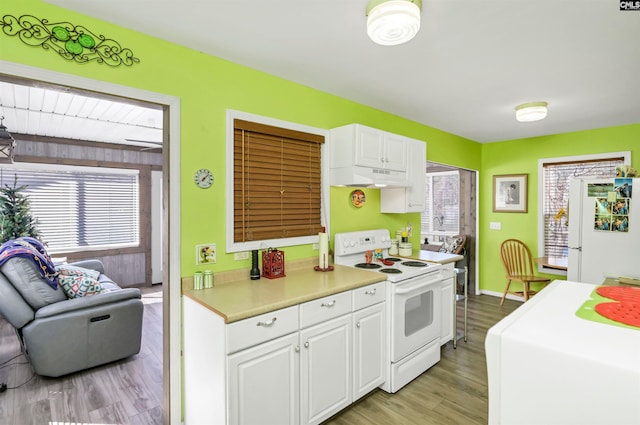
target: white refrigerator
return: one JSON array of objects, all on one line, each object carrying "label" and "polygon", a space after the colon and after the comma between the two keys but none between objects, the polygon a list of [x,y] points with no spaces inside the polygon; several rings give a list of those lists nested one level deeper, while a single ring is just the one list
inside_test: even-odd
[{"label": "white refrigerator", "polygon": [[612,179],[596,179],[576,178],[571,181],[568,209],[569,220],[568,261],[567,280],[597,284],[601,284],[608,277],[627,277],[640,279],[640,179],[636,178]]}]

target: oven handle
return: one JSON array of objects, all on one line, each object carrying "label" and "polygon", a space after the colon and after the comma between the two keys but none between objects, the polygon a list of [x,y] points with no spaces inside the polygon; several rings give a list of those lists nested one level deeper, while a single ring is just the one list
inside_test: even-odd
[{"label": "oven handle", "polygon": [[439,279],[431,279],[427,281],[420,282],[411,286],[406,287],[402,286],[396,288],[394,292],[396,294],[407,294],[434,284],[439,282],[441,280]]}]

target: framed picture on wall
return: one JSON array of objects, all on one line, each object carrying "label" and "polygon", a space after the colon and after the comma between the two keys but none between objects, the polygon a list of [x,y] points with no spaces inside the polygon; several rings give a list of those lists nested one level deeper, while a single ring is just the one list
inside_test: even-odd
[{"label": "framed picture on wall", "polygon": [[508,212],[527,213],[527,200],[528,196],[527,185],[527,174],[513,174],[509,175],[493,175],[493,212]]}]

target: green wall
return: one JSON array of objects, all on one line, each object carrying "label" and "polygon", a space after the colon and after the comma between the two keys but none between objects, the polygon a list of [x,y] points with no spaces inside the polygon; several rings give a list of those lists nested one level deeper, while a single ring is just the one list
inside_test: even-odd
[{"label": "green wall", "polygon": [[[28,14],[53,22],[65,21],[85,26],[94,32],[114,39],[132,50],[141,62],[130,67],[121,66],[115,68],[95,63],[79,64],[65,60],[52,51],[25,45],[19,39],[0,32],[0,59],[13,62],[175,96],[181,100],[181,276],[191,275],[197,268],[195,264],[195,244],[216,242],[218,249],[218,262],[213,268],[214,272],[249,267],[249,261],[234,261],[231,254],[225,254],[225,122],[227,108],[325,129],[356,122],[428,141],[428,159],[479,170],[481,145],[447,133],[325,93],[123,28],[35,0],[2,0],[2,16],[9,14],[17,17]],[[367,190],[368,202],[366,208],[354,212],[345,201],[344,189],[334,188],[331,192],[331,205],[332,232],[375,226],[384,226],[394,230],[411,220],[417,226],[416,215],[379,215],[379,192],[375,190]],[[193,171],[206,166],[214,171],[215,183],[209,190],[197,189],[192,182]],[[313,257],[318,253],[308,246],[287,248],[287,259]]]},{"label": "green wall", "polygon": [[[0,59],[17,63],[175,96],[181,100],[181,276],[191,275],[196,269],[194,256],[195,244],[215,242],[218,247],[218,263],[212,268],[216,271],[250,267],[248,261],[234,261],[232,255],[225,254],[225,116],[228,108],[325,129],[356,122],[426,141],[428,160],[480,171],[479,225],[481,288],[501,292],[505,282],[498,253],[499,242],[509,237],[518,237],[529,243],[533,251],[537,252],[537,160],[540,158],[632,149],[635,159],[640,141],[640,125],[636,125],[488,144],[480,144],[353,102],[123,28],[56,7],[37,0],[2,0],[2,16],[30,14],[54,22],[65,21],[83,25],[98,33],[114,39],[132,50],[141,62],[130,67],[111,67],[95,63],[78,64],[63,59],[53,52],[29,46],[0,32]],[[414,244],[419,242],[419,214],[379,214],[379,190],[366,188],[367,204],[358,210],[347,201],[351,188],[335,188],[330,190],[331,233],[377,227],[386,227],[393,231],[410,223],[414,226]],[[491,207],[493,174],[529,173],[529,212],[525,214],[493,213]],[[200,191],[192,182],[192,173],[203,166],[214,170],[215,182],[212,188]],[[287,259],[313,257],[318,253],[309,246],[287,248]],[[490,221],[502,222],[502,231],[489,230]]]},{"label": "green wall", "polygon": [[[482,158],[479,199],[480,208],[479,212],[481,269],[480,280],[482,289],[490,291],[503,292],[505,285],[504,271],[499,255],[499,247],[502,241],[509,238],[522,239],[530,248],[533,255],[537,256],[538,242],[538,159],[623,151],[631,151],[632,164],[636,169],[640,169],[640,124],[591,130],[533,138],[486,144],[482,145]],[[492,213],[492,196],[493,175],[528,173],[528,213]],[[501,230],[489,230],[489,222],[502,222]],[[559,277],[550,274],[552,280]]]}]

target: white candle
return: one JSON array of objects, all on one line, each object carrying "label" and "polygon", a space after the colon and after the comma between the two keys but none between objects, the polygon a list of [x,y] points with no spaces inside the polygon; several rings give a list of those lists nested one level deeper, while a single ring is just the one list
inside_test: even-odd
[{"label": "white candle", "polygon": [[321,232],[319,234],[319,266],[321,269],[325,269],[329,267],[328,248],[328,237],[327,233]]}]

